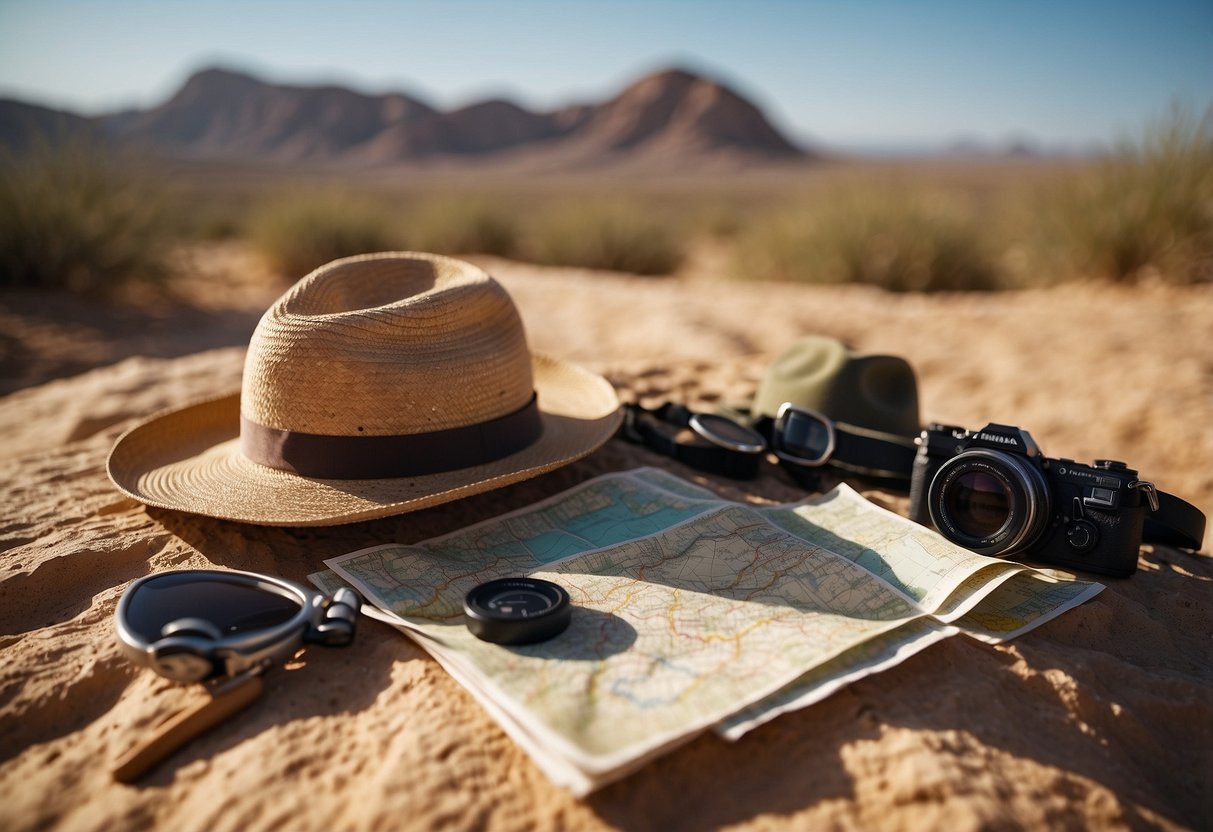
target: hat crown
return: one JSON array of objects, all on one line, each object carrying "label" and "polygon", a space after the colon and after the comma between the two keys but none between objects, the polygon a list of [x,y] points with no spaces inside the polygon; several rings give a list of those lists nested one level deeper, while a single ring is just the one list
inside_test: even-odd
[{"label": "hat crown", "polygon": [[759,387],[751,410],[755,416],[774,416],[783,402],[814,409],[837,421],[884,432],[913,437],[919,432],[917,383],[913,370],[905,359],[889,355],[857,355],[836,339],[823,336],[805,336],[775,359]]},{"label": "hat crown", "polygon": [[241,412],[244,418],[267,427],[303,433],[339,436],[386,436],[419,434],[482,423],[525,407],[534,393],[531,358],[519,314],[505,289],[482,270],[464,262],[436,255],[413,253],[381,253],[337,260],[313,271],[280,297],[262,317],[251,339],[242,381]]}]

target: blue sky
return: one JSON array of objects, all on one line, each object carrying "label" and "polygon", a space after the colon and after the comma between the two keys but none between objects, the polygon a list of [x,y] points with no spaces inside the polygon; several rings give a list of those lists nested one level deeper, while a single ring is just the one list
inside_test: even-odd
[{"label": "blue sky", "polygon": [[1048,145],[1085,146],[1137,133],[1175,99],[1202,110],[1213,101],[1213,0],[958,2],[713,2],[564,2],[527,0],[422,2],[270,0],[259,2],[186,2],[182,0],[0,0],[0,94],[90,113],[159,103],[200,66],[219,64],[250,70],[270,80],[302,82],[337,80],[367,92],[404,89],[445,107],[502,94],[534,108],[606,96],[644,71],[677,63],[721,78],[762,104],[777,125],[799,140],[850,147],[928,146],[964,138],[996,142],[1023,137]]}]

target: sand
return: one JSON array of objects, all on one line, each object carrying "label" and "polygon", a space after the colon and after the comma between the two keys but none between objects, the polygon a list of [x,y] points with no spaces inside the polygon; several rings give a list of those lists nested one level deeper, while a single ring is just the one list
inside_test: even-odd
[{"label": "sand", "polygon": [[[350,526],[312,530],[251,527],[143,507],[113,491],[104,473],[105,456],[118,433],[157,408],[237,385],[246,335],[275,293],[238,246],[199,254],[208,293],[186,306],[107,307],[33,295],[0,295],[2,369],[0,486],[5,514],[0,522],[0,827],[7,829],[359,829],[770,828],[1203,827],[1213,815],[1212,558],[1163,547],[1142,547],[1136,576],[1114,581],[1095,599],[1003,647],[955,637],[801,712],[789,714],[731,744],[707,734],[582,801],[551,785],[467,694],[413,643],[388,627],[363,618],[355,645],[345,650],[309,649],[291,665],[268,674],[266,695],[243,714],[186,747],[133,787],[112,783],[106,765],[166,716],[201,695],[125,663],[112,636],[114,604],[130,579],[180,566],[254,569],[301,580],[325,558],[380,542],[421,540],[533,502],[600,473],[644,464],[663,466],[732,498],[787,500],[805,495],[774,468],[750,484],[707,477],[616,439],[582,462],[529,482],[419,513]],[[604,372],[625,399],[712,404],[746,397],[771,359],[803,333],[836,335],[863,351],[903,354],[918,369],[923,418],[968,426],[997,421],[1025,426],[1050,456],[1125,459],[1160,487],[1213,511],[1213,337],[1213,287],[1075,285],[1003,295],[897,296],[866,288],[723,283],[700,277],[644,279],[484,260],[516,299],[533,346]],[[868,497],[904,512],[904,498],[864,487]]]}]

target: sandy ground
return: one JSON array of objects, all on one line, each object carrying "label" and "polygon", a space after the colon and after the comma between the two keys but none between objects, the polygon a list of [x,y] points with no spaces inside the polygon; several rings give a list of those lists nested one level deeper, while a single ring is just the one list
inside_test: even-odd
[{"label": "sandy ground", "polygon": [[[380,542],[421,540],[533,502],[597,474],[641,464],[661,465],[735,498],[795,499],[804,495],[775,469],[745,485],[706,477],[615,439],[587,460],[529,482],[412,515],[315,531],[256,528],[146,508],[118,496],[104,475],[104,457],[121,430],[159,407],[238,385],[243,348],[259,314],[280,290],[239,246],[198,252],[184,307],[150,300],[115,308],[32,294],[0,294],[0,492],[5,510],[0,526],[0,828],[258,829],[807,827],[953,829],[1018,826],[1203,827],[1213,815],[1213,664],[1212,559],[1162,547],[1143,547],[1136,576],[1113,582],[1093,601],[1001,648],[954,637],[801,713],[787,714],[734,744],[706,735],[582,801],[552,786],[462,689],[416,646],[393,630],[365,619],[353,648],[316,650],[267,677],[267,694],[246,712],[181,751],[135,786],[114,785],[105,764],[198,693],[127,665],[112,638],[113,607],[128,581],[153,571],[190,566],[256,569],[301,580],[327,557]],[[771,359],[803,333],[833,334],[863,351],[907,356],[919,373],[924,418],[975,427],[994,420],[1026,427],[1050,456],[1123,458],[1163,488],[1213,511],[1213,288],[1078,286],[993,296],[902,297],[857,287],[823,288],[724,283],[699,275],[650,280],[481,260],[510,291],[522,312],[532,346],[602,371],[627,399],[714,403],[747,397]],[[869,497],[904,511],[904,499],[868,489]]]}]

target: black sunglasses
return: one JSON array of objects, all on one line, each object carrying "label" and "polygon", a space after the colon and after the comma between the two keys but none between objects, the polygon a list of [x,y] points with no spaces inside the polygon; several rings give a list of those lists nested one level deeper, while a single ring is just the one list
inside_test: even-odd
[{"label": "black sunglasses", "polygon": [[779,409],[771,429],[771,449],[781,461],[803,468],[816,468],[828,464],[856,474],[903,483],[909,481],[916,449],[912,439],[856,426],[837,423],[817,411],[785,402]]},{"label": "black sunglasses", "polygon": [[816,411],[796,406],[786,401],[779,409],[772,430],[771,448],[779,459],[804,467],[819,467],[830,461],[837,444],[837,439],[833,421]]}]

